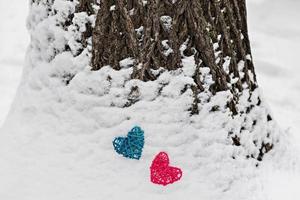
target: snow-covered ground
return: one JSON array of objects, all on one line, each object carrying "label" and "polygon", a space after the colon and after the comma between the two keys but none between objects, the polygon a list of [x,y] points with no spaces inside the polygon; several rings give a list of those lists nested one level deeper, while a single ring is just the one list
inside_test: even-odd
[{"label": "snow-covered ground", "polygon": [[[299,48],[300,40],[300,2],[296,0],[248,0],[249,8],[249,18],[250,34],[259,82],[265,97],[270,105],[275,118],[284,130],[289,130],[293,139],[293,143],[300,147],[300,134],[298,133],[300,129],[300,97],[300,71],[298,59],[300,52]],[[0,124],[3,122],[8,111],[13,98],[21,76],[24,56],[29,39],[25,27],[25,20],[27,13],[27,1],[10,0],[9,3],[4,0],[0,0],[0,104]],[[261,177],[261,181],[264,182],[264,190],[267,194],[269,200],[298,200],[300,197],[300,192],[297,186],[300,185],[300,174],[292,171],[286,171],[277,166],[270,166],[266,165],[262,170]]]},{"label": "snow-covered ground", "polygon": [[27,46],[29,42],[29,35],[26,29],[26,18],[28,10],[28,2],[24,0],[21,1],[17,0],[10,0],[9,2],[4,0],[0,0],[0,67],[0,125],[2,124],[9,110],[12,100],[14,96],[21,77],[22,72],[22,68],[24,64],[24,59]]},{"label": "snow-covered ground", "polygon": [[252,4],[249,3],[249,11],[250,33],[259,82],[277,120],[283,128],[290,128],[292,133],[296,133],[299,131],[300,119],[300,107],[299,103],[300,99],[300,65],[298,61],[300,51],[299,47],[300,41],[300,15],[299,10],[300,6],[300,2],[296,0],[282,1],[276,0],[274,1],[268,1],[260,3]]},{"label": "snow-covered ground", "polygon": [[[252,41],[253,53],[255,60],[259,83],[268,102],[275,118],[283,129],[288,130],[291,134],[292,140],[294,144],[300,147],[300,80],[300,65],[298,61],[300,53],[299,45],[300,43],[300,1],[296,0],[276,0],[258,1],[253,3],[249,0],[249,11],[250,33]],[[265,186],[270,196],[270,200],[275,200],[284,199],[295,200],[300,198],[300,193],[299,189],[300,181],[300,177],[299,173],[289,171],[274,169],[271,167],[264,171],[267,177]]]}]

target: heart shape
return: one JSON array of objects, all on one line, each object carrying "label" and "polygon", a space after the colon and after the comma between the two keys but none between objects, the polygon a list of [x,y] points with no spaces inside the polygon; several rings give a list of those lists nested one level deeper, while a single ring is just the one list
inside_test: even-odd
[{"label": "heart shape", "polygon": [[128,133],[127,137],[118,137],[113,141],[113,145],[115,150],[117,153],[122,155],[127,158],[139,160],[142,154],[142,152],[144,145],[144,132],[140,127],[136,126],[130,131]]},{"label": "heart shape", "polygon": [[180,180],[183,174],[181,169],[175,167],[169,166],[169,159],[168,154],[164,152],[160,152],[155,158],[152,162],[152,164],[150,168],[151,176],[151,181],[152,183],[161,185],[165,186],[173,183]]}]

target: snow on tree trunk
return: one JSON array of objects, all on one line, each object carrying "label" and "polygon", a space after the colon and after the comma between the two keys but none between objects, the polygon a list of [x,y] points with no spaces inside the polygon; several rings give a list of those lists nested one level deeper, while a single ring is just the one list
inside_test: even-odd
[{"label": "snow on tree trunk", "polygon": [[[256,107],[260,107],[261,100],[259,96],[252,97],[257,87],[256,77],[249,43],[247,25],[246,6],[244,0],[204,1],[195,1],[179,0],[175,3],[170,0],[152,0],[147,2],[136,0],[126,1],[116,0],[103,0],[96,20],[92,38],[93,45],[91,62],[93,70],[98,70],[105,66],[109,65],[116,70],[120,70],[124,61],[130,60],[130,66],[133,70],[130,78],[145,81],[155,81],[166,71],[178,71],[183,70],[188,59],[191,68],[189,74],[194,82],[185,84],[182,93],[192,89],[194,101],[190,109],[192,115],[200,113],[199,103],[203,100],[198,96],[202,93],[209,92],[213,96],[222,91],[227,91],[232,96],[224,100],[233,115],[246,116]],[[263,139],[259,141],[253,140],[260,153],[251,156],[261,160],[264,154],[273,149],[273,142]],[[237,146],[241,145],[240,136],[247,128],[242,125],[239,131],[229,131],[229,135]],[[241,97],[244,92],[249,93],[249,103],[241,108],[237,107]],[[211,76],[213,82],[207,85],[201,77],[205,69]],[[257,119],[253,118],[247,123],[252,123],[252,129],[257,125]],[[133,97],[133,102],[128,102],[127,107],[138,101],[138,94]],[[266,122],[273,121],[271,117],[267,112],[264,117]],[[139,88],[135,86],[131,90],[131,95],[138,93]],[[215,105],[211,111],[215,112],[219,110],[219,105]],[[86,5],[86,1],[81,1],[78,6]],[[265,137],[270,138],[272,133],[268,133]]]},{"label": "snow on tree trunk", "polygon": [[[16,196],[22,197],[28,195],[34,199],[40,199],[41,192],[52,199],[115,199],[119,198],[128,199],[187,199],[187,194],[192,199],[251,199],[263,199],[258,193],[261,188],[255,178],[257,174],[255,170],[266,153],[276,148],[280,140],[280,132],[260,94],[256,79],[247,31],[246,5],[244,0],[202,0],[198,1],[186,0],[130,0],[126,1],[116,0],[31,0],[28,27],[31,37],[31,43],[28,49],[23,79],[11,111],[4,127],[0,148],[2,175],[10,179],[9,184],[16,187],[5,187]],[[167,151],[175,166],[180,166],[183,172],[183,180],[166,189],[154,186],[150,182],[149,168],[155,155],[162,151]],[[119,157],[113,150],[112,141],[116,137],[125,135],[135,125],[141,126],[145,133],[145,144],[141,160],[136,162],[126,160]]]}]

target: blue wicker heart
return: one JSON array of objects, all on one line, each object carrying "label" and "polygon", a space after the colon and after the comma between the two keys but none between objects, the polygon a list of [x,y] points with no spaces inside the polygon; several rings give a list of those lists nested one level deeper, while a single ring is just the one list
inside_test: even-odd
[{"label": "blue wicker heart", "polygon": [[144,132],[140,127],[136,126],[129,132],[128,133],[127,137],[118,137],[113,141],[113,145],[115,150],[117,153],[122,155],[127,158],[139,160],[142,154],[142,152],[144,145]]}]

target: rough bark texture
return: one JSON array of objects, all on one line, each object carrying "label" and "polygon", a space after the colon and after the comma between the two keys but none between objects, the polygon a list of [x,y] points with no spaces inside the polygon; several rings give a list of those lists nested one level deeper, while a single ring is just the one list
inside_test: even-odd
[{"label": "rough bark texture", "polygon": [[[135,70],[134,78],[138,78],[145,81],[155,79],[155,75],[151,74],[150,69],[156,69],[159,67],[163,67],[168,70],[173,70],[181,67],[181,52],[179,51],[180,45],[188,40],[188,47],[183,54],[187,55],[195,54],[200,65],[204,65],[211,68],[215,79],[217,81],[215,91],[226,90],[226,75],[222,70],[223,58],[217,65],[215,60],[229,56],[232,58],[230,72],[237,71],[237,61],[246,60],[246,56],[251,54],[247,30],[246,10],[245,1],[231,0],[226,0],[218,1],[214,0],[204,1],[195,1],[179,0],[174,4],[169,0],[151,0],[145,5],[140,0],[123,1],[119,0],[103,0],[100,11],[97,17],[96,26],[94,32],[93,41],[94,47],[92,64],[95,71],[106,65],[111,65],[115,70],[119,68],[119,61],[123,58],[132,57],[136,59],[138,63],[144,64],[141,70]],[[167,40],[168,44],[173,52],[167,56],[163,55],[164,47],[161,42]],[[217,43],[221,43],[221,54],[217,57],[215,57],[212,43]],[[242,82],[247,82],[251,88],[255,87],[247,75]],[[253,63],[249,61],[245,70],[249,69],[253,71]],[[239,82],[236,87],[242,89],[241,82]],[[170,28],[166,22],[169,18],[171,24]],[[143,27],[142,34],[136,30]],[[164,22],[163,18],[168,18]],[[145,37],[140,38],[141,34]]]}]

